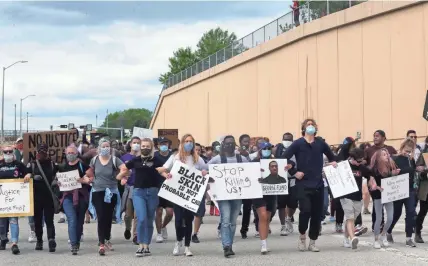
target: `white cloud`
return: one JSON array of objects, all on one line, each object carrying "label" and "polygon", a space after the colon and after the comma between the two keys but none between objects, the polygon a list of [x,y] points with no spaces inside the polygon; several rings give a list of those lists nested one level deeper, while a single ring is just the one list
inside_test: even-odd
[{"label": "white cloud", "polygon": [[19,99],[30,94],[38,95],[25,100],[23,111],[36,115],[29,120],[29,129],[49,129],[50,124],[56,126],[73,122],[77,125],[90,123],[95,124],[95,116],[98,112],[99,122],[105,118],[105,110],[114,111],[124,107],[129,108],[154,107],[162,86],[156,82],[159,74],[168,71],[168,58],[178,47],[189,46],[194,47],[203,33],[218,26],[234,31],[240,38],[272,20],[274,16],[257,19],[230,19],[222,21],[201,21],[190,24],[175,23],[152,25],[139,24],[131,21],[118,21],[105,26],[78,26],[74,27],[40,26],[33,25],[10,27],[0,27],[0,66],[7,66],[18,60],[28,60],[28,64],[18,64],[6,71],[5,88],[5,129],[14,129],[14,114],[13,105],[16,103],[19,117]]}]

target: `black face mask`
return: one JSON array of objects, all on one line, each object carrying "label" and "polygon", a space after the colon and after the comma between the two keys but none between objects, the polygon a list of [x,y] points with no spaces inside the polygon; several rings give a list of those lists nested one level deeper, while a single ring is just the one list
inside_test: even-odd
[{"label": "black face mask", "polygon": [[235,143],[225,143],[223,146],[223,148],[226,152],[231,153],[235,150],[235,145],[236,147]]},{"label": "black face mask", "polygon": [[143,156],[147,156],[150,155],[151,151],[151,149],[141,149],[141,152]]}]

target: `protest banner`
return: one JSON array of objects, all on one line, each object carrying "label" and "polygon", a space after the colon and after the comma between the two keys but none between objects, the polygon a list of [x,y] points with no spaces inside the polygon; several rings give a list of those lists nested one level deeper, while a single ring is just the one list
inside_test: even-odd
[{"label": "protest banner", "polygon": [[36,153],[38,144],[44,143],[48,145],[48,156],[58,163],[62,163],[65,158],[65,154],[64,152],[65,148],[78,139],[78,130],[70,130],[68,131],[50,131],[29,133],[25,133],[23,139],[23,152],[24,164],[27,164],[28,162],[36,159]]},{"label": "protest banner", "polygon": [[200,205],[208,183],[208,177],[203,177],[201,171],[194,168],[190,168],[186,165],[176,160],[170,172],[172,178],[164,181],[159,191],[158,196],[163,198],[195,213],[196,213]]},{"label": "protest banner", "polygon": [[381,188],[383,188],[383,191],[381,193],[381,200],[382,204],[408,198],[409,196],[409,175],[407,172],[406,174],[402,174],[400,175],[387,178],[381,179]]},{"label": "protest banner", "polygon": [[73,171],[58,173],[56,175],[57,179],[58,179],[60,191],[69,191],[81,188],[82,187],[81,183],[78,183],[77,180],[80,179],[79,171],[77,170],[73,170]]},{"label": "protest banner", "polygon": [[288,195],[288,174],[284,167],[288,164],[286,159],[260,159],[262,181],[259,182],[263,184],[262,185],[263,195]]},{"label": "protest banner", "polygon": [[31,180],[27,183],[24,183],[23,179],[0,179],[0,217],[19,217],[34,216],[33,186],[33,180]]},{"label": "protest banner", "polygon": [[215,183],[212,189],[214,188],[212,198],[213,199],[218,201],[223,200],[246,199],[263,198],[262,190],[262,186],[259,181],[260,177],[260,163],[231,163],[229,164],[221,164],[209,165],[209,169],[210,177],[213,178]]},{"label": "protest banner", "polygon": [[343,161],[338,163],[336,168],[332,166],[327,166],[323,168],[327,181],[331,191],[334,198],[336,198],[353,193],[359,190],[359,189],[354,176],[350,165],[348,161]]},{"label": "protest banner", "polygon": [[138,127],[134,127],[132,133],[133,136],[136,136],[140,138],[140,139],[147,138],[153,138],[153,130],[149,129],[142,128]]},{"label": "protest banner", "polygon": [[158,137],[164,137],[170,140],[171,142],[171,149],[177,149],[179,145],[178,130],[179,129],[158,129]]}]

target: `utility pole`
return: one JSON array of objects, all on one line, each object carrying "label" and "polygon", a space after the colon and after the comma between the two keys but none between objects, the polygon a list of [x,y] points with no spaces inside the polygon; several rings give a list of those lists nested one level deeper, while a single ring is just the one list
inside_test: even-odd
[{"label": "utility pole", "polygon": [[106,130],[108,135],[109,122],[108,118],[109,112],[108,114],[108,110],[107,108],[106,117]]},{"label": "utility pole", "polygon": [[96,113],[96,121],[95,126],[98,127],[98,115]]},{"label": "utility pole", "polygon": [[27,124],[27,134],[28,132],[28,122],[29,118],[28,120],[29,114],[27,111],[26,115],[27,113],[27,122],[26,120]]},{"label": "utility pole", "polygon": [[15,118],[15,123],[14,136],[16,140],[17,136],[17,127],[16,129],[17,123],[16,121],[17,119],[16,104],[14,104]]}]

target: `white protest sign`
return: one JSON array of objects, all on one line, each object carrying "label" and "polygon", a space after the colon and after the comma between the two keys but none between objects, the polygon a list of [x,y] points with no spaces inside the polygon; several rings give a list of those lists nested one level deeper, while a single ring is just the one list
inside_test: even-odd
[{"label": "white protest sign", "polygon": [[133,130],[133,136],[136,136],[140,138],[153,138],[153,130],[149,129],[142,128],[138,127],[134,127]]},{"label": "white protest sign", "polygon": [[381,200],[382,204],[408,198],[409,196],[409,174],[407,173],[408,174],[404,174],[383,179],[381,179],[381,187],[384,189],[381,193]]},{"label": "white protest sign", "polygon": [[27,183],[23,183],[23,179],[5,179],[0,181],[0,217],[19,217],[32,216],[34,215],[33,190],[33,180]]},{"label": "white protest sign", "polygon": [[259,182],[260,176],[260,163],[230,163],[228,164],[221,164],[209,165],[209,169],[210,177],[215,180],[215,184],[212,197],[213,199],[218,201],[223,200],[246,199],[263,198],[261,182]]},{"label": "white protest sign", "polygon": [[260,160],[262,180],[261,180],[263,192],[263,195],[288,195],[288,185],[287,178],[288,174],[285,170],[287,163],[287,159],[264,159]]},{"label": "white protest sign", "polygon": [[356,192],[359,190],[354,176],[350,165],[348,161],[344,161],[337,163],[337,167],[329,166],[324,167],[323,169],[331,191],[334,198],[336,198]]},{"label": "white protest sign", "polygon": [[203,177],[201,171],[194,168],[191,168],[177,160],[170,171],[172,178],[164,181],[159,191],[158,196],[163,198],[195,213],[196,213],[200,205],[208,183],[208,177]]},{"label": "white protest sign", "polygon": [[57,179],[58,179],[60,191],[70,191],[81,188],[82,187],[81,183],[76,182],[80,179],[79,171],[77,170],[73,170],[73,171],[58,173],[56,175]]}]

